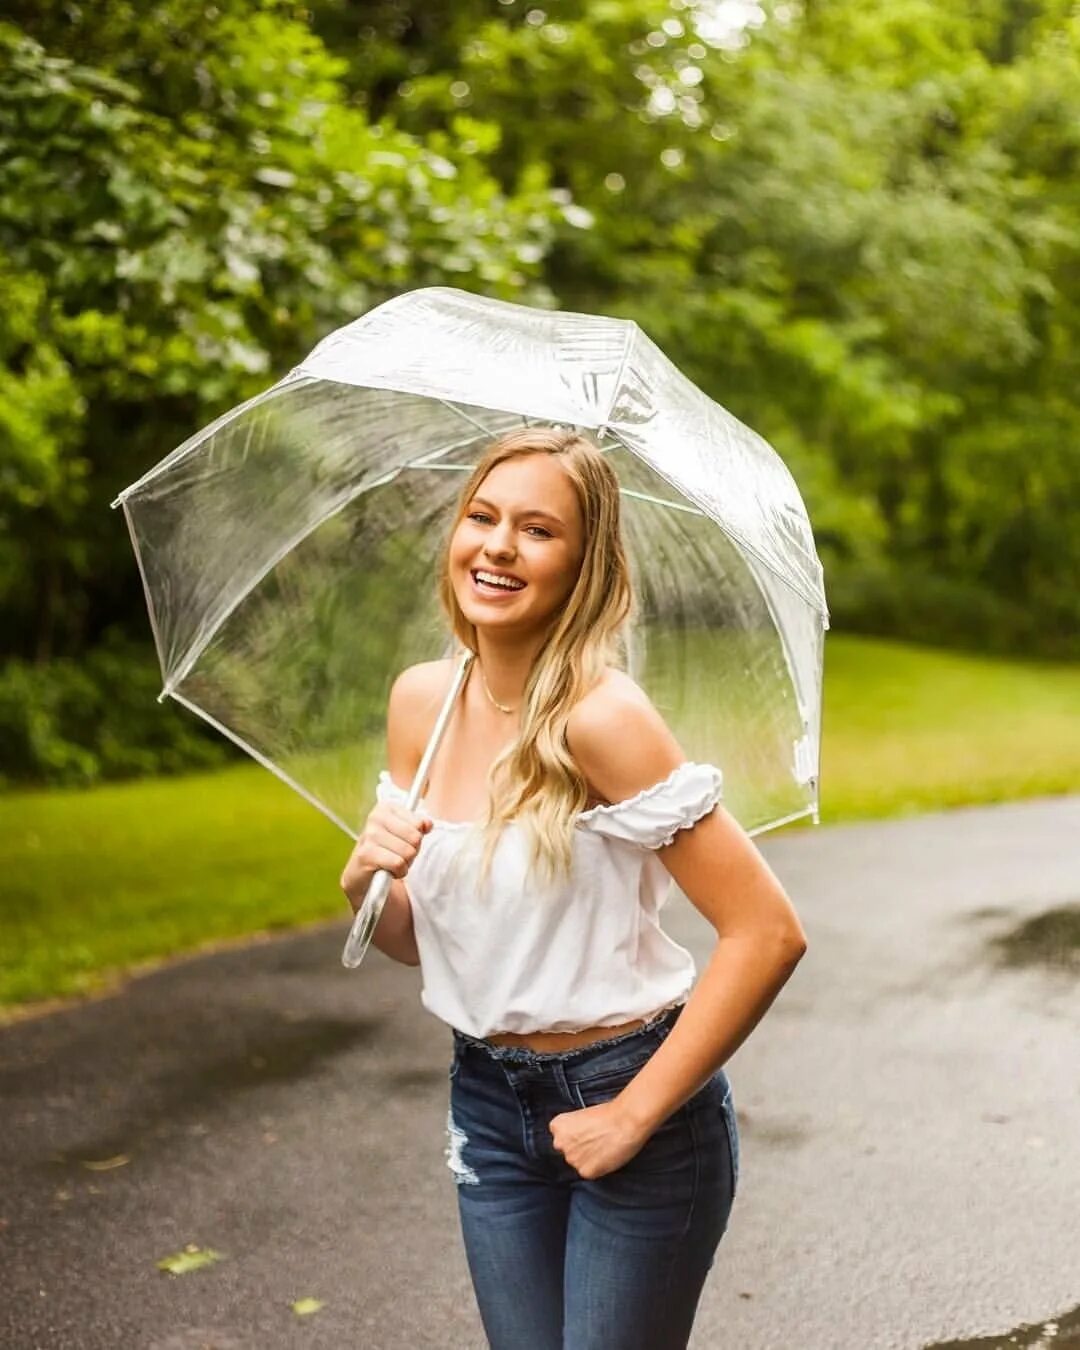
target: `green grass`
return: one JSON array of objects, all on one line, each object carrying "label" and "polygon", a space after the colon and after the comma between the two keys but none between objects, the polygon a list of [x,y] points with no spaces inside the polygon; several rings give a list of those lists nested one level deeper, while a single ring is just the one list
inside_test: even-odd
[{"label": "green grass", "polygon": [[836,636],[826,640],[821,778],[821,823],[900,815],[964,805],[1080,791],[1080,666],[1014,661],[928,649],[888,641]]},{"label": "green grass", "polygon": [[[336,882],[351,846],[348,838],[265,770],[245,764],[224,771],[175,779],[146,780],[83,791],[22,792],[0,797],[0,1006],[101,990],[121,972],[186,951],[265,931],[349,915]],[[1009,662],[836,635],[826,641],[821,823],[903,814],[958,805],[1080,790],[1080,667]]]},{"label": "green grass", "polygon": [[90,790],[27,792],[0,796],[0,1004],[88,992],[102,986],[102,974],[243,935],[350,914],[337,882],[351,848],[350,839],[264,769],[246,764],[213,773],[110,785]]}]

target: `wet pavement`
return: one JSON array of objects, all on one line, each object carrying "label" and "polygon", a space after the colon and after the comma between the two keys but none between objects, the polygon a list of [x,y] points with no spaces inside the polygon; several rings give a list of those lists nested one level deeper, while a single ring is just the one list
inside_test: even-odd
[{"label": "wet pavement", "polygon": [[[691,1346],[740,1350],[944,1350],[1080,1346],[1080,796],[778,835],[758,842],[795,901],[809,936],[809,951],[768,1015],[728,1064],[742,1136],[740,1191],[702,1301]],[[178,963],[132,981],[119,995],[0,1027],[0,1345],[16,1350],[276,1350],[283,1347],[479,1350],[484,1346],[457,1228],[455,1189],[445,1156],[449,1031],[418,1004],[419,974],[372,952],[356,972],[340,966],[346,921]],[[665,913],[668,930],[706,961],[713,931],[678,895]],[[155,1264],[189,1246],[219,1254],[203,1268],[173,1276]],[[301,1317],[291,1303],[309,1297],[323,1306]]]}]

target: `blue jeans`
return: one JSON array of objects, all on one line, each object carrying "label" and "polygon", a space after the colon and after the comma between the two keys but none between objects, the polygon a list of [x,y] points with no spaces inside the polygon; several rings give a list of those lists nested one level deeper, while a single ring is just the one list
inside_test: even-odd
[{"label": "blue jeans", "polygon": [[722,1068],[660,1125],[637,1154],[617,1170],[592,1180],[583,1179],[554,1147],[548,1123],[556,1115],[610,1100],[631,1080],[668,1035],[681,1010],[677,1006],[635,1031],[563,1052],[536,1052],[524,1047],[498,1047],[453,1029],[447,1159],[455,1180],[466,1255],[483,1325],[492,1350],[674,1350],[687,1344],[700,1294],[731,1211],[738,1176],[739,1140],[730,1085]]}]

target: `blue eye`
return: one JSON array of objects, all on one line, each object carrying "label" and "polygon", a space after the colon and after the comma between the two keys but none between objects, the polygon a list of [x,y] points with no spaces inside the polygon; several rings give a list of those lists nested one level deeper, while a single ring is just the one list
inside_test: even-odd
[{"label": "blue eye", "polygon": [[[478,519],[486,521],[490,521],[491,517],[481,511],[468,512],[467,519]],[[549,531],[539,526],[527,526],[528,530],[538,530],[542,537],[550,538],[553,537]]]}]

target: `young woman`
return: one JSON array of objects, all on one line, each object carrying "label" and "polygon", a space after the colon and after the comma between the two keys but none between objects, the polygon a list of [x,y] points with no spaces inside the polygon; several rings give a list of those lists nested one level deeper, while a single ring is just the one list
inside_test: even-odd
[{"label": "young woman", "polygon": [[[423,1005],[453,1028],[447,1158],[454,1178],[465,1250],[483,1324],[493,1350],[669,1350],[686,1345],[703,1284],[729,1217],[738,1175],[739,1143],[730,1086],[722,1066],[762,1017],[807,947],[791,901],[746,834],[721,804],[721,770],[689,761],[647,695],[614,663],[632,603],[615,472],[594,444],[569,430],[530,427],[495,440],[465,483],[441,566],[440,597],[454,635],[475,654],[415,814],[403,803],[454,672],[451,659],[411,666],[393,684],[388,707],[388,771],[380,775],[376,802],[340,880],[355,912],[379,868],[396,878],[372,941],[392,958],[423,968]],[[699,979],[691,955],[662,932],[659,915],[671,877],[717,930],[717,945]]]}]

